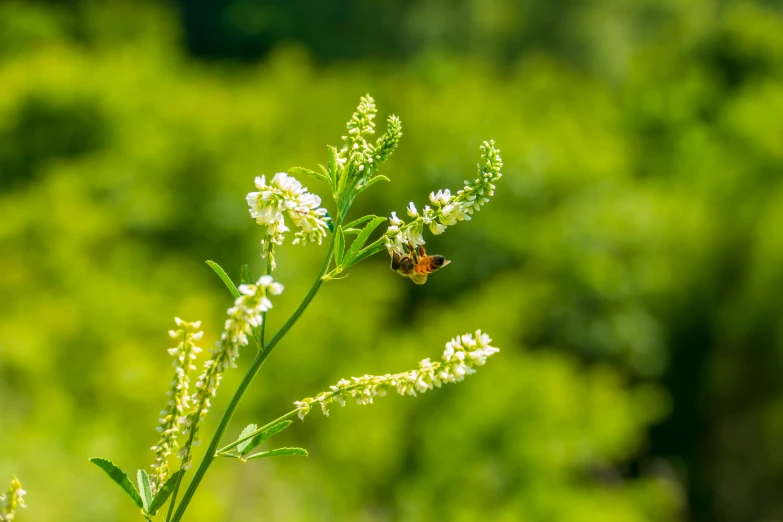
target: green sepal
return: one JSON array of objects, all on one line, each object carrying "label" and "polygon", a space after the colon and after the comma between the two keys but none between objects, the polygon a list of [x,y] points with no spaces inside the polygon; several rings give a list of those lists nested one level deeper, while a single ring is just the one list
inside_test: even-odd
[{"label": "green sepal", "polygon": [[170,476],[156,494],[150,505],[149,513],[154,516],[159,509],[163,506],[173,491],[180,475],[184,473],[184,470],[178,470]]},{"label": "green sepal", "polygon": [[[238,440],[242,439],[249,436],[259,428],[256,424],[251,424],[246,427],[243,430],[240,434]],[[252,438],[248,438],[247,440],[241,443],[236,447],[237,451],[241,454],[245,449],[252,441]]]},{"label": "green sepal", "polygon": [[240,295],[234,283],[222,268],[216,263],[208,259],[206,262],[218,276],[223,282],[228,289],[235,298],[239,298]]},{"label": "green sepal", "polygon": [[354,264],[356,256],[357,257],[372,233],[382,222],[386,221],[387,218],[383,217],[375,217],[368,223],[354,241],[345,256],[344,260],[344,264],[349,265]]},{"label": "green sepal", "polygon": [[250,442],[243,450],[239,450],[240,454],[244,456],[260,444],[289,427],[293,423],[290,419],[271,426],[257,435],[258,436],[252,438]]},{"label": "green sepal", "polygon": [[335,266],[340,268],[343,257],[345,246],[345,239],[342,227],[338,227],[335,237],[334,257],[335,261]]},{"label": "green sepal", "polygon": [[289,169],[288,172],[291,173],[295,173],[307,175],[330,184],[329,178],[323,174],[303,167],[296,166]]},{"label": "green sepal", "polygon": [[128,477],[127,474],[113,463],[107,459],[94,457],[88,460],[106,472],[111,479],[122,488],[131,499],[139,508],[143,508],[143,503],[138,491]]},{"label": "green sepal", "polygon": [[243,460],[248,461],[263,458],[269,457],[284,456],[308,456],[308,452],[302,448],[280,448],[264,452],[260,452],[247,457]]},{"label": "green sepal", "polygon": [[240,278],[241,284],[252,284],[253,282],[252,276],[250,268],[248,264],[241,265],[240,274]]},{"label": "green sepal", "polygon": [[150,507],[153,501],[149,479],[149,478],[145,470],[139,468],[137,475],[137,479],[142,502],[143,509],[146,513],[150,513]]}]

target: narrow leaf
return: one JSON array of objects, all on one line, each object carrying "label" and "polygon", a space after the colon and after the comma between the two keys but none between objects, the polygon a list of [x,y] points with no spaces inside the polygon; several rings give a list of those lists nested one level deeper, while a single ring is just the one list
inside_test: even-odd
[{"label": "narrow leaf", "polygon": [[356,227],[361,224],[375,218],[380,217],[375,215],[370,214],[363,217],[357,219],[345,225],[344,225],[346,229]]},{"label": "narrow leaf", "polygon": [[327,168],[320,164],[318,164],[319,167],[326,178],[328,179],[331,177]]},{"label": "narrow leaf", "polygon": [[[255,424],[251,424],[246,427],[243,430],[240,434],[238,440],[244,439],[250,435],[258,429],[258,426]],[[242,453],[245,448],[252,442],[252,438],[248,438],[247,440],[241,443],[237,447],[237,452]]]},{"label": "narrow leaf", "polygon": [[357,194],[361,193],[362,192],[371,186],[379,181],[385,181],[389,182],[390,180],[389,178],[383,175],[377,175],[369,180],[358,190]]},{"label": "narrow leaf", "polygon": [[122,470],[109,460],[101,458],[90,458],[89,461],[104,470],[113,481],[120,486],[139,508],[144,507],[140,496],[134,485]]},{"label": "narrow leaf", "polygon": [[345,228],[347,229],[343,230],[344,235],[355,234],[359,234],[361,231],[361,229],[355,228]]},{"label": "narrow leaf", "polygon": [[224,283],[225,285],[234,297],[239,299],[240,295],[235,285],[230,278],[222,268],[216,263],[210,260],[205,261],[213,270]]},{"label": "narrow leaf", "polygon": [[243,450],[245,451],[240,450],[241,455],[245,455],[251,451],[260,444],[280,432],[284,430],[292,424],[292,421],[287,420],[269,427],[251,440],[249,445]]},{"label": "narrow leaf", "polygon": [[328,146],[329,153],[328,164],[328,170],[331,176],[329,176],[333,194],[337,194],[337,185],[339,174],[337,164],[337,149],[332,146]]},{"label": "narrow leaf", "polygon": [[313,171],[309,169],[302,167],[293,167],[288,170],[289,173],[295,173],[307,175],[330,184],[330,181],[328,177],[319,172]]},{"label": "narrow leaf", "polygon": [[335,261],[335,266],[340,268],[343,257],[345,245],[345,240],[343,231],[342,227],[338,227],[337,232],[335,238],[334,257]]},{"label": "narrow leaf", "polygon": [[308,452],[302,448],[280,448],[264,452],[260,452],[247,457],[244,460],[248,461],[267,457],[286,456],[308,456]]},{"label": "narrow leaf", "polygon": [[240,278],[241,284],[253,284],[252,274],[249,265],[245,264],[241,266],[240,274]]},{"label": "narrow leaf", "polygon": [[137,478],[142,502],[144,511],[150,514],[150,507],[153,500],[148,476],[144,469],[140,469],[137,474]]},{"label": "narrow leaf", "polygon": [[375,217],[364,228],[354,241],[345,256],[345,264],[353,264],[353,260],[358,254],[372,233],[382,222],[386,221],[386,217]]},{"label": "narrow leaf", "polygon": [[155,515],[160,508],[164,505],[166,501],[173,491],[176,485],[179,475],[183,474],[185,470],[178,470],[170,476],[161,488],[157,492],[150,506],[149,514]]},{"label": "narrow leaf", "polygon": [[356,264],[365,259],[385,249],[386,248],[385,244],[384,237],[380,237],[377,241],[360,251],[358,255],[351,261],[351,265]]}]

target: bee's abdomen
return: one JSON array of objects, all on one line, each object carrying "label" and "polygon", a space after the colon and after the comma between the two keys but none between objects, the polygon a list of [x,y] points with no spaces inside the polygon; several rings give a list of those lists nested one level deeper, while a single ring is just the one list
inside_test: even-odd
[{"label": "bee's abdomen", "polygon": [[414,267],[414,271],[419,274],[427,274],[431,273],[435,270],[437,270],[437,267],[433,267],[429,261],[422,260]]}]

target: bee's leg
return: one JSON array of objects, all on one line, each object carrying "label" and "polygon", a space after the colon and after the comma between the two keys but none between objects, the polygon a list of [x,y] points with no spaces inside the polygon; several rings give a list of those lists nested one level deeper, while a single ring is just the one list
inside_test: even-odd
[{"label": "bee's leg", "polygon": [[418,254],[419,257],[423,258],[427,256],[425,249],[423,245],[420,245],[417,250]]},{"label": "bee's leg", "polygon": [[414,261],[414,263],[418,262],[418,257],[417,250],[411,243],[407,243],[407,247]]}]

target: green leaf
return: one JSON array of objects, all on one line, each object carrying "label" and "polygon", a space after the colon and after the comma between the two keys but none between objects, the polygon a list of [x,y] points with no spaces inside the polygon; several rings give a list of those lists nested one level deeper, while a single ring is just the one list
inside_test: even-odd
[{"label": "green leaf", "polygon": [[284,456],[308,456],[308,452],[302,448],[278,448],[270,451],[262,452],[257,453],[245,458],[246,461],[269,457]]},{"label": "green leaf", "polygon": [[178,470],[170,476],[161,488],[157,492],[150,506],[149,513],[155,515],[160,508],[161,508],[173,491],[176,485],[179,476],[184,473],[184,470]]},{"label": "green leaf", "polygon": [[342,227],[338,227],[337,232],[335,238],[334,257],[335,261],[335,266],[340,268],[343,257],[345,246],[345,240],[343,231]]},{"label": "green leaf", "polygon": [[101,458],[90,458],[90,462],[91,462],[105,471],[113,481],[120,486],[139,508],[143,508],[143,504],[140,496],[134,485],[122,470],[109,460]]},{"label": "green leaf", "polygon": [[217,274],[234,297],[239,299],[240,295],[236,287],[230,278],[222,268],[216,263],[210,260],[207,260],[206,263]]},{"label": "green leaf", "polygon": [[370,214],[363,217],[357,219],[343,226],[346,228],[346,229],[356,227],[361,224],[375,218],[380,217],[375,215]]},{"label": "green leaf", "polygon": [[[255,424],[251,424],[246,427],[243,430],[240,434],[238,440],[240,440],[250,435],[258,429],[258,426]],[[250,443],[252,442],[252,438],[249,439],[241,443],[237,446],[237,451],[241,454]]]},{"label": "green leaf", "polygon": [[152,503],[153,498],[152,497],[149,479],[144,469],[139,469],[137,475],[137,479],[141,496],[142,503],[143,505],[143,509],[146,513],[150,513],[150,507]]},{"label": "green leaf", "polygon": [[333,194],[337,195],[337,185],[338,179],[340,174],[337,169],[337,149],[333,146],[328,146],[329,153],[328,164],[328,170],[330,174],[330,181],[332,189]]},{"label": "green leaf", "polygon": [[361,231],[361,229],[355,228],[348,228],[344,230],[343,231],[344,235],[355,234],[359,234]]},{"label": "green leaf", "polygon": [[390,180],[389,178],[383,175],[377,175],[369,180],[358,190],[357,194],[361,193],[362,192],[371,186],[379,181],[385,181],[389,182]]},{"label": "green leaf", "polygon": [[349,265],[354,263],[354,259],[360,252],[360,251],[372,233],[382,222],[386,221],[386,217],[374,217],[364,228],[354,241],[345,256],[344,263]]},{"label": "green leaf", "polygon": [[239,452],[243,455],[245,455],[251,451],[260,444],[280,432],[284,430],[292,424],[292,421],[288,420],[273,425],[260,433],[249,442],[251,443]]},{"label": "green leaf", "polygon": [[322,173],[310,170],[303,167],[293,167],[288,170],[289,173],[296,173],[305,175],[310,176],[327,183],[331,183],[330,182],[329,178]]},{"label": "green leaf", "polygon": [[252,284],[253,282],[252,276],[249,265],[245,264],[241,266],[240,275],[240,280],[242,284]]},{"label": "green leaf", "polygon": [[377,253],[386,249],[384,238],[383,236],[376,241],[367,247],[360,251],[358,255],[352,260],[351,265],[356,264],[365,259]]},{"label": "green leaf", "polygon": [[330,177],[329,170],[328,172],[327,168],[320,164],[318,164],[319,167],[326,178],[329,179]]}]

